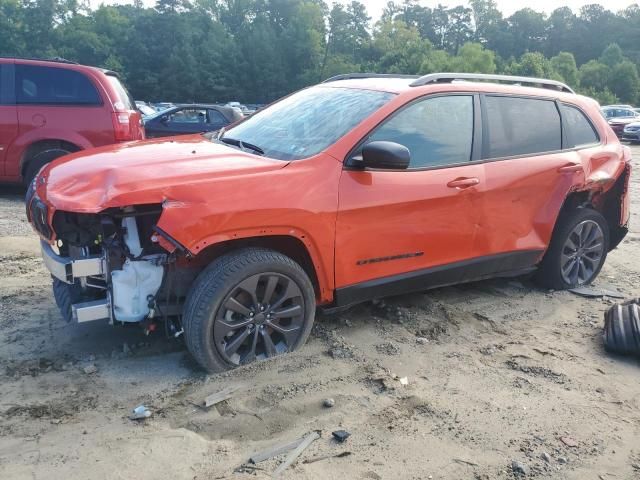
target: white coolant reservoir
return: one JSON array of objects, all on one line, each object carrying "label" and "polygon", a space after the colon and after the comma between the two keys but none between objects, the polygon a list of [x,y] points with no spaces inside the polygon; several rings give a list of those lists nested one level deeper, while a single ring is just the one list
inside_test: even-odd
[{"label": "white coolant reservoir", "polygon": [[163,276],[163,266],[155,263],[158,259],[152,259],[136,261],[125,260],[122,270],[116,270],[111,273],[113,291],[112,296],[114,316],[116,320],[124,322],[139,322],[149,315],[148,296],[155,296],[161,285]]}]

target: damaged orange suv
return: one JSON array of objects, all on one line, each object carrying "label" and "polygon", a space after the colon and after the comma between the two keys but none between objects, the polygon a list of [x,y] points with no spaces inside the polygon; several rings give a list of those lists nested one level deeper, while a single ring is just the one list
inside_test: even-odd
[{"label": "damaged orange suv", "polygon": [[44,261],[53,276],[53,293],[65,319],[80,322],[101,320],[117,324],[136,322],[150,329],[160,321],[170,336],[184,335],[189,351],[206,370],[215,372],[298,349],[309,336],[317,306],[330,310],[381,297],[492,277],[533,273],[541,284],[556,290],[590,283],[598,274],[609,251],[617,246],[627,232],[630,150],[620,144],[593,100],[574,94],[567,85],[544,79],[464,74],[433,74],[420,77],[356,74],[339,76],[293,94],[228,129],[216,133],[120,144],[72,154],[52,163],[41,172],[27,193],[27,214],[41,236]]}]

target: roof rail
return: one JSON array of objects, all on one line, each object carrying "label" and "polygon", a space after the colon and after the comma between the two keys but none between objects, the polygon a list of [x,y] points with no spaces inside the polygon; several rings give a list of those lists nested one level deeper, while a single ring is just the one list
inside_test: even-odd
[{"label": "roof rail", "polygon": [[0,58],[5,59],[27,60],[40,61],[60,63],[71,64],[77,64],[79,63],[69,60],[65,59],[61,57],[43,58],[29,57],[22,57],[16,56],[12,57],[6,56],[0,56]]},{"label": "roof rail", "polygon": [[526,84],[535,86],[539,86],[543,88],[554,89],[564,92],[575,93],[568,85],[558,81],[538,78],[519,76],[498,75],[490,74],[460,73],[435,73],[422,76],[409,85],[413,87],[426,85],[432,83],[450,83],[457,80],[468,80],[472,81],[476,80],[498,82],[505,82],[515,84]]},{"label": "roof rail", "polygon": [[353,79],[376,78],[388,78],[411,79],[418,79],[421,77],[418,75],[388,74],[365,73],[350,73],[346,74],[342,74],[331,77],[323,81],[322,83],[326,83],[343,80]]}]

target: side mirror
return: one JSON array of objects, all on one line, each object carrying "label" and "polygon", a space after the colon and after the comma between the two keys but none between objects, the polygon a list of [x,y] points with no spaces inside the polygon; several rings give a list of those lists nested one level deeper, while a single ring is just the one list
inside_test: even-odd
[{"label": "side mirror", "polygon": [[386,141],[374,141],[365,145],[362,150],[362,160],[356,163],[364,168],[383,169],[407,169],[410,163],[410,152],[408,148],[398,143]]}]

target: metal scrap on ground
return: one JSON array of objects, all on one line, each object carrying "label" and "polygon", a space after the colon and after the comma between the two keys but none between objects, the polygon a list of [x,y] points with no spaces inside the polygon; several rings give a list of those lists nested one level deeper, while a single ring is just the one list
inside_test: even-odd
[{"label": "metal scrap on ground", "polygon": [[304,437],[301,437],[296,440],[277,445],[269,448],[260,452],[255,453],[249,458],[249,462],[255,464],[267,460],[276,456],[287,452],[297,447],[304,441]]},{"label": "metal scrap on ground", "polygon": [[569,291],[580,296],[591,298],[609,297],[620,299],[625,297],[618,291],[612,288],[599,287],[591,286],[582,286],[575,288],[569,289]]},{"label": "metal scrap on ground", "polygon": [[278,478],[309,446],[316,440],[320,438],[320,434],[316,431],[314,431],[305,436],[303,441],[289,454],[282,464],[280,464],[276,470],[272,473],[272,478]]},{"label": "metal scrap on ground", "polygon": [[216,404],[226,400],[230,399],[232,395],[239,387],[235,386],[231,386],[210,395],[205,398],[203,404],[206,409]]}]

